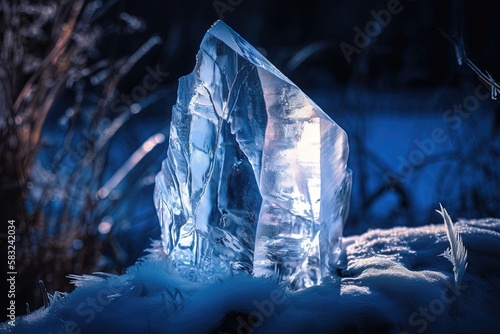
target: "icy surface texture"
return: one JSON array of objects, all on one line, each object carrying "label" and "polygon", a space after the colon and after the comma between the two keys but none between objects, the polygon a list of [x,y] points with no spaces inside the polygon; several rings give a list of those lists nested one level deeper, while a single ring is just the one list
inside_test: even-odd
[{"label": "icy surface texture", "polygon": [[220,20],[210,28],[202,41],[195,68],[192,73],[180,79],[177,104],[173,107],[168,154],[156,179],[155,201],[161,225],[163,246],[170,263],[182,276],[195,281],[213,281],[243,272],[267,276],[279,275],[281,280],[290,282],[293,289],[297,289],[319,284],[337,262],[341,244],[342,229],[349,202],[351,177],[346,165],[348,154],[347,136],[344,131],[296,86],[250,45]]},{"label": "icy surface texture", "polygon": [[[196,284],[182,279],[170,271],[165,261],[151,256],[128,268],[124,275],[72,276],[72,281],[78,287],[68,295],[50,295],[50,308],[42,307],[28,315],[16,317],[16,325],[0,324],[0,333],[26,334],[69,333],[265,333],[374,333],[438,333],[467,334],[499,333],[500,324],[500,219],[490,219],[459,221],[455,224],[469,252],[470,264],[463,279],[460,292],[454,291],[452,266],[441,254],[449,245],[444,225],[436,219],[439,224],[413,228],[401,227],[385,230],[372,230],[362,235],[344,238],[342,256],[344,263],[339,284],[326,284],[298,293],[284,293],[270,280],[246,276],[232,278],[216,284]],[[259,314],[265,321],[255,321],[257,316],[251,314]]]}]

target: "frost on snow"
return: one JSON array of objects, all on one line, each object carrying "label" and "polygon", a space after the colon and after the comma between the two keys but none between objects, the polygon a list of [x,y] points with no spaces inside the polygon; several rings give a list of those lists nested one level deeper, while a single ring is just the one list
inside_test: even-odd
[{"label": "frost on snow", "polygon": [[446,209],[445,210],[441,204],[440,205],[441,210],[435,210],[442,216],[446,228],[446,232],[450,245],[442,255],[451,262],[453,266],[455,288],[457,292],[459,289],[462,278],[466,270],[468,264],[467,261],[467,251],[462,242],[460,235],[456,230],[450,217]]},{"label": "frost on snow", "polygon": [[372,230],[362,235],[346,238],[341,256],[343,267],[339,272],[339,280],[295,292],[284,291],[274,280],[241,275],[222,282],[200,284],[187,281],[168,269],[166,262],[157,256],[150,256],[128,269],[126,274],[119,276],[98,274],[96,278],[70,276],[78,286],[72,293],[52,299],[50,307],[37,310],[26,316],[18,317],[15,328],[6,323],[0,324],[0,332],[6,333],[291,333],[496,333],[495,328],[500,328],[498,313],[500,292],[500,219],[477,220],[459,221],[453,227],[459,232],[468,251],[469,266],[461,284],[461,290],[456,290],[451,282],[453,278],[448,260],[440,255],[449,243],[444,225],[431,225],[415,228],[402,227],[385,230]]}]

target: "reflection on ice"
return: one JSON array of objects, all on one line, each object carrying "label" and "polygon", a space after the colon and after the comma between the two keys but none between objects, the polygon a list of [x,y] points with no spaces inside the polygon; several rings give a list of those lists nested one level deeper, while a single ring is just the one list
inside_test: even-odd
[{"label": "reflection on ice", "polygon": [[202,42],[194,71],[179,81],[178,100],[173,108],[168,155],[157,178],[155,200],[161,224],[163,245],[170,264],[184,276],[197,281],[212,281],[244,272],[267,276],[278,275],[294,289],[298,289],[319,284],[336,264],[340,248],[343,224],[348,210],[351,180],[350,173],[347,169],[348,146],[346,133],[296,86],[250,45],[220,20],[207,33]]}]

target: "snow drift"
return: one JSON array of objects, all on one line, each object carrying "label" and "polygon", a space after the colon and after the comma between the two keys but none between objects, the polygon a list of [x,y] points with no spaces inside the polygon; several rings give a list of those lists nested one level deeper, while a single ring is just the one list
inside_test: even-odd
[{"label": "snow drift", "polygon": [[338,271],[338,277],[321,285],[296,292],[284,291],[273,279],[255,278],[246,275],[236,276],[224,282],[200,284],[185,281],[168,268],[157,249],[128,269],[126,274],[119,276],[101,273],[70,277],[77,287],[72,293],[50,295],[50,306],[18,318],[14,327],[6,323],[0,324],[0,331],[7,333],[468,333],[475,331],[482,333],[495,333],[500,326],[498,311],[500,296],[500,221],[496,219],[458,221],[454,226],[460,233],[468,253],[468,268],[458,289],[454,288],[453,265],[442,255],[449,245],[444,225],[431,225],[415,228],[402,227],[385,230],[372,230],[362,235],[346,238],[342,255],[343,266]]}]

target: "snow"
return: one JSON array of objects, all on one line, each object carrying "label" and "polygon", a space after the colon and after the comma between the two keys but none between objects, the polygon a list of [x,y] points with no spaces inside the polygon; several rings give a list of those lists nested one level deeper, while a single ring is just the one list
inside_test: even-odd
[{"label": "snow", "polygon": [[18,318],[15,327],[3,322],[0,326],[0,332],[11,333],[355,333],[496,333],[500,325],[498,309],[500,296],[500,220],[496,219],[461,220],[455,224],[468,251],[468,266],[459,291],[454,289],[452,265],[442,254],[449,245],[443,225],[430,225],[414,228],[401,227],[384,230],[371,230],[362,235],[345,238],[340,276],[321,285],[296,292],[285,292],[273,279],[255,278],[245,275],[234,277],[226,281],[208,284],[196,284],[185,281],[168,268],[168,262],[156,253],[141,260],[121,276],[99,273],[95,275],[71,276],[77,287],[72,293],[52,297],[51,306]]}]

